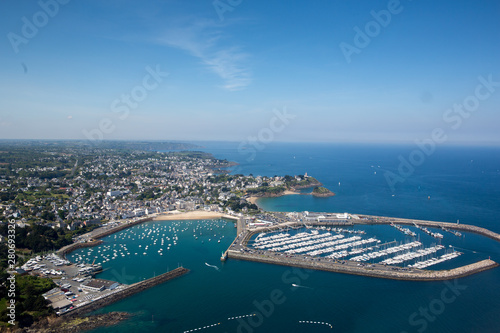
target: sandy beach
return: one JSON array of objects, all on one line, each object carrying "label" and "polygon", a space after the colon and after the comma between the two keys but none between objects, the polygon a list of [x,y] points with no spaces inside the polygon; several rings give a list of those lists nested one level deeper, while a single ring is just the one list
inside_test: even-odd
[{"label": "sandy beach", "polygon": [[173,211],[156,216],[153,220],[191,220],[204,219],[227,218],[236,219],[236,217],[221,213],[206,211],[195,211],[185,212]]},{"label": "sandy beach", "polygon": [[298,195],[302,193],[294,191],[289,190],[285,190],[283,194],[284,195]]},{"label": "sandy beach", "polygon": [[247,197],[247,201],[251,203],[252,204],[256,204],[257,199],[259,199],[259,197],[252,196],[248,198]]},{"label": "sandy beach", "polygon": [[[289,191],[291,190],[286,190],[279,196],[290,195],[299,195],[300,193],[301,192]],[[256,204],[256,202],[259,198],[263,198],[261,197],[252,196],[248,198],[247,197],[247,201],[253,204]]]}]

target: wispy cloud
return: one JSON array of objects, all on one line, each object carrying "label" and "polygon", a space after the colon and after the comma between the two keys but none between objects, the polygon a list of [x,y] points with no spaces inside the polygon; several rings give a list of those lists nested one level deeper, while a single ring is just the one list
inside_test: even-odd
[{"label": "wispy cloud", "polygon": [[197,20],[195,23],[185,24],[169,29],[161,36],[157,40],[157,42],[186,51],[193,56],[199,58],[201,62],[211,71],[220,77],[224,81],[223,88],[232,91],[241,90],[248,86],[252,80],[251,73],[248,67],[248,62],[249,54],[245,53],[238,47],[234,45],[229,45],[222,26],[211,21],[207,21]]}]

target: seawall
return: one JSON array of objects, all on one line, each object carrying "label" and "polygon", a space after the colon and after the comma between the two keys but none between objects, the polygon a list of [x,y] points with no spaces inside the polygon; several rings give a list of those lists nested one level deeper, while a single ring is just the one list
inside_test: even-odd
[{"label": "seawall", "polygon": [[145,218],[139,220],[119,225],[119,226],[108,229],[93,236],[94,239],[99,239],[131,227],[145,222],[153,220],[153,218]]},{"label": "seawall", "polygon": [[91,234],[94,233],[92,236],[93,241],[86,242],[80,243],[74,243],[66,246],[58,250],[57,254],[64,257],[67,254],[80,248],[86,247],[90,247],[97,246],[103,242],[99,239],[120,231],[145,222],[153,220],[151,218],[147,218],[127,223],[121,224],[118,226],[107,229],[97,233],[95,230],[89,233]]},{"label": "seawall", "polygon": [[59,256],[63,256],[63,257],[67,254],[80,248],[91,247],[96,246],[104,242],[100,240],[96,240],[96,241],[87,242],[79,243],[74,243],[64,247],[58,250],[57,253]]},{"label": "seawall", "polygon": [[356,224],[389,224],[393,223],[397,224],[412,225],[415,223],[421,226],[431,227],[436,228],[442,228],[442,227],[450,229],[457,230],[479,234],[495,240],[500,242],[500,234],[494,232],[484,228],[472,225],[451,223],[447,222],[441,222],[421,220],[407,219],[376,216],[366,215],[361,215],[359,216],[367,219],[365,220],[354,220]]}]

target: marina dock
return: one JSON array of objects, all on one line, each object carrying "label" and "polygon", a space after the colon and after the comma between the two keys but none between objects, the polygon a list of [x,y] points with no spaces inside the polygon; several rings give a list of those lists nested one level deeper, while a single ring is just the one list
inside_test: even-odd
[{"label": "marina dock", "polygon": [[[288,266],[389,279],[420,281],[436,281],[453,279],[466,276],[499,266],[496,262],[489,259],[448,270],[424,270],[426,268],[455,258],[463,254],[455,251],[451,252],[441,245],[426,247],[418,241],[409,242],[402,244],[382,244],[375,238],[363,239],[355,234],[348,237],[339,234],[335,235],[329,232],[320,233],[316,231],[299,233],[292,236],[285,231],[304,227],[308,228],[317,223],[305,224],[301,222],[289,222],[250,230],[238,235],[225,254],[227,258],[260,262]],[[433,237],[441,239],[442,235],[438,233],[431,233],[426,227],[473,232],[500,241],[500,235],[484,228],[468,225],[430,221],[361,215],[343,225],[350,226],[372,224],[384,224],[393,226],[406,235],[415,237],[415,233],[398,225],[416,226]],[[339,232],[342,228],[334,228],[337,224],[330,224],[328,230]],[[386,259],[374,264],[373,259],[385,257]],[[404,263],[408,263],[408,267],[390,266]],[[347,256],[351,256],[350,260],[341,260]],[[261,234],[255,239],[251,240],[255,234]],[[368,246],[372,251],[365,253]],[[446,253],[438,255],[439,250]],[[324,230],[323,222],[320,227]],[[270,236],[266,233],[275,233]],[[317,256],[323,254],[327,256]]]}]

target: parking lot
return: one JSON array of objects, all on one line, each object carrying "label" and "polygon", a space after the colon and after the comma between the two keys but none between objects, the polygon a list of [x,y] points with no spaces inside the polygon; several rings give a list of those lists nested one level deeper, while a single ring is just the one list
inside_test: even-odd
[{"label": "parking lot", "polygon": [[44,294],[45,297],[59,314],[101,298],[122,289],[125,286],[119,286],[112,290],[106,288],[100,291],[95,288],[87,288],[83,286],[93,281],[92,274],[101,267],[97,266],[80,264],[75,264],[52,253],[45,256],[38,256],[29,260],[21,268],[30,274],[51,278],[58,287]]}]

